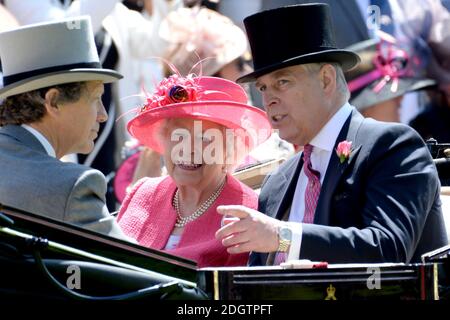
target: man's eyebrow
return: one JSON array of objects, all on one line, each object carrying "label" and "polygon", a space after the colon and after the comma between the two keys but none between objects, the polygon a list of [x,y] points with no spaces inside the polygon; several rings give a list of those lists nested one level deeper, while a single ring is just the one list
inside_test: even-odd
[{"label": "man's eyebrow", "polygon": [[104,93],[104,89],[96,88],[92,90],[93,91],[88,92],[89,97],[93,99],[95,98],[95,99],[99,97],[102,97]]},{"label": "man's eyebrow", "polygon": [[275,71],[272,75],[273,79],[274,78],[282,76],[288,76],[292,75],[292,72],[287,70],[279,70]]},{"label": "man's eyebrow", "polygon": [[[272,79],[274,79],[283,76],[292,76],[292,71],[288,70],[277,70],[270,75],[268,76]],[[255,84],[256,88],[257,87],[264,85],[259,81],[256,81]]]},{"label": "man's eyebrow", "polygon": [[104,93],[104,87],[98,87],[100,88],[96,88],[93,93],[96,94],[98,94],[103,95]]}]

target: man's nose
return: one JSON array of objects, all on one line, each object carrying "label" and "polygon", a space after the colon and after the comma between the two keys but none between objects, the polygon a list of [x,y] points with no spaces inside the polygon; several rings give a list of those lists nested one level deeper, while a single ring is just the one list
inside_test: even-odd
[{"label": "man's nose", "polygon": [[97,121],[100,123],[106,122],[108,118],[108,114],[102,102],[101,102],[99,107],[98,110],[97,117]]},{"label": "man's nose", "polygon": [[262,98],[263,106],[266,111],[268,110],[279,103],[279,98],[269,92],[267,93],[264,92]]}]

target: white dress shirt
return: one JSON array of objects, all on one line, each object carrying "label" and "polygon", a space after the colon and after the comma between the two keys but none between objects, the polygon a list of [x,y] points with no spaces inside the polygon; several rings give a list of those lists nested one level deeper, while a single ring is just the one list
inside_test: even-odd
[{"label": "white dress shirt", "polygon": [[171,250],[177,248],[178,245],[181,239],[181,235],[175,235],[171,234],[165,247],[164,250]]},{"label": "white dress shirt", "polygon": [[43,135],[38,131],[30,126],[26,125],[27,124],[22,124],[21,127],[22,127],[28,131],[39,140],[39,141],[45,149],[48,155],[52,157],[56,158],[56,154],[54,149],[47,139],[46,139],[44,135]]},{"label": "white dress shirt", "polygon": [[[325,125],[317,135],[311,140],[310,144],[314,147],[311,156],[311,162],[312,168],[320,173],[320,181],[322,186],[329,162],[334,152],[334,146],[338,136],[345,122],[348,118],[354,108],[349,103],[345,103],[333,116]],[[289,227],[293,232],[293,236],[287,260],[295,260],[299,258],[301,248],[302,232],[302,224],[305,208],[304,200],[308,179],[302,167],[295,191],[288,222]]]}]

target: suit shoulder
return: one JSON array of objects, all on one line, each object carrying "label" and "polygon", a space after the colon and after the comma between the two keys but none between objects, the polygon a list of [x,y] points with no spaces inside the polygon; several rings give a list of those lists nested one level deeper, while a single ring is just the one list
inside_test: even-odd
[{"label": "suit shoulder", "polygon": [[364,133],[369,134],[374,137],[379,137],[388,136],[397,137],[401,135],[408,135],[408,136],[421,139],[419,134],[411,127],[405,124],[399,123],[378,121],[370,118],[364,119],[359,131],[359,133]]},{"label": "suit shoulder", "polygon": [[95,169],[82,165],[74,163],[68,163],[58,161],[60,165],[55,165],[55,170],[62,179],[67,180],[67,183],[71,182],[72,183],[79,183],[85,181],[106,181],[105,176],[99,170]]},{"label": "suit shoulder", "polygon": [[404,124],[396,123],[389,123],[366,119],[362,125],[358,133],[357,142],[361,147],[358,158],[359,163],[365,162],[367,165],[384,166],[385,170],[387,166],[399,168],[399,170],[412,171],[427,171],[437,177],[437,175],[431,155],[424,141],[414,129]]},{"label": "suit shoulder", "polygon": [[399,123],[391,123],[378,121],[368,118],[362,122],[357,134],[359,142],[366,149],[374,149],[374,151],[388,147],[392,149],[396,146],[399,146],[415,148],[426,148],[424,140],[421,137],[414,129],[407,125]]}]

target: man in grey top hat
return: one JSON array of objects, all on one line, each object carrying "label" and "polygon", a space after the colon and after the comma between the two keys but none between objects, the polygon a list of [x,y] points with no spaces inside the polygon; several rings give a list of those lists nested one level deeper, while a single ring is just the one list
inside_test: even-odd
[{"label": "man in grey top hat", "polygon": [[95,46],[90,19],[86,17],[70,20],[32,25],[0,33],[0,57],[2,62],[4,87],[0,89],[0,177],[0,203],[22,210],[80,226],[112,236],[127,239],[109,213],[105,205],[106,180],[104,176],[98,171],[77,164],[60,162],[59,158],[70,153],[88,153],[92,150],[99,128],[99,124],[108,118],[101,100],[103,92],[103,83],[111,82],[121,78],[120,74],[112,70],[102,69]]}]

